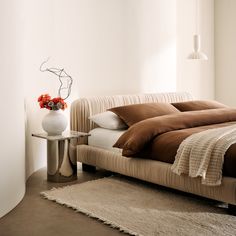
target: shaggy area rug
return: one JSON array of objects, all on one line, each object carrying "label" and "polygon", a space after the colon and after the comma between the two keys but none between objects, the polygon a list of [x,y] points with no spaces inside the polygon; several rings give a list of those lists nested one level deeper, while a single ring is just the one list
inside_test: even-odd
[{"label": "shaggy area rug", "polygon": [[215,207],[206,200],[197,198],[152,185],[120,177],[109,177],[83,183],[50,190],[41,193],[45,198],[74,209],[75,210],[97,219],[119,230],[132,235],[154,236],[159,235],[179,235],[183,236],[208,235],[236,235],[236,217],[227,214],[225,209]]}]

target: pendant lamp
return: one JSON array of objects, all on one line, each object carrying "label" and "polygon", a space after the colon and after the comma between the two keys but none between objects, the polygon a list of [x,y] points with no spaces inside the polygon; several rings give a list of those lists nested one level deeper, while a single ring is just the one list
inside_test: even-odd
[{"label": "pendant lamp", "polygon": [[198,1],[200,0],[196,0],[196,33],[197,34],[193,35],[193,52],[189,54],[187,58],[190,59],[207,60],[208,60],[208,58],[206,54],[202,52],[201,51],[201,38],[198,32],[198,11],[199,6]]}]

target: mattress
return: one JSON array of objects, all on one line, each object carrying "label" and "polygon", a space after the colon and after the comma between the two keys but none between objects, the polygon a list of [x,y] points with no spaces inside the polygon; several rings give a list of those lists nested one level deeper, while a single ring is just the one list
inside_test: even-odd
[{"label": "mattress", "polygon": [[113,130],[102,128],[94,128],[88,133],[92,135],[88,137],[88,145],[91,146],[102,148],[107,150],[119,153],[123,152],[122,151],[122,149],[112,147],[119,138],[126,130]]}]

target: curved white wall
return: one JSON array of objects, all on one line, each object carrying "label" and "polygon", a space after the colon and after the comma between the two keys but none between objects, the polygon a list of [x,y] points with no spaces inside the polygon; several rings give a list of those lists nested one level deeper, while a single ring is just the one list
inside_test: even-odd
[{"label": "curved white wall", "polygon": [[26,117],[26,178],[27,178],[38,169],[46,166],[46,159],[47,155],[46,150],[46,141],[41,139],[35,138],[30,135],[33,133],[38,133],[43,132],[41,125],[42,118],[47,113],[46,109],[40,109],[37,100],[38,97],[42,94],[48,93],[52,96],[56,96],[59,82],[54,76],[49,73],[42,73],[39,69],[40,64],[50,56],[52,57],[48,63],[49,66],[58,66],[58,62],[55,62],[55,56],[53,52],[54,47],[53,32],[53,4],[53,0],[21,0],[23,20],[22,29],[22,36],[23,40],[22,47],[22,59],[23,63],[22,68],[23,79],[25,84],[24,88]]},{"label": "curved white wall", "polygon": [[0,138],[0,217],[8,212],[17,205],[24,195],[25,191],[25,156],[24,151],[25,147],[24,136],[24,103],[23,86],[21,78],[21,45],[20,30],[18,26],[20,15],[19,16],[20,5],[17,0],[2,0],[0,3],[0,28],[1,32],[0,43],[0,50],[1,54],[0,61],[0,84],[1,94],[0,129],[1,133]]},{"label": "curved white wall", "polygon": [[53,11],[55,22],[53,31],[55,40],[54,45],[56,58],[63,63],[78,82],[77,90],[80,96],[84,96],[151,92],[176,91],[176,0],[71,0],[69,5],[67,0],[59,0],[53,7]]}]

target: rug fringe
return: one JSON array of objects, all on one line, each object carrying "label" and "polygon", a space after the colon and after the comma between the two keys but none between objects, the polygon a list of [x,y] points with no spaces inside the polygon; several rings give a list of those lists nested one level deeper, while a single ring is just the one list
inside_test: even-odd
[{"label": "rug fringe", "polygon": [[[127,228],[113,222],[106,219],[102,217],[98,216],[92,212],[91,212],[79,207],[76,207],[72,205],[65,203],[64,203],[58,199],[51,197],[45,192],[41,192],[40,195],[44,197],[46,199],[53,201],[57,203],[65,206],[69,208],[71,208],[77,212],[82,213],[87,216],[91,218],[95,219],[112,228],[117,229],[121,232],[122,232],[135,236],[144,236],[142,235],[137,233]],[[67,188],[71,186],[64,186],[66,187],[55,188],[57,189]],[[52,191],[56,189],[54,188],[49,191]]]}]

